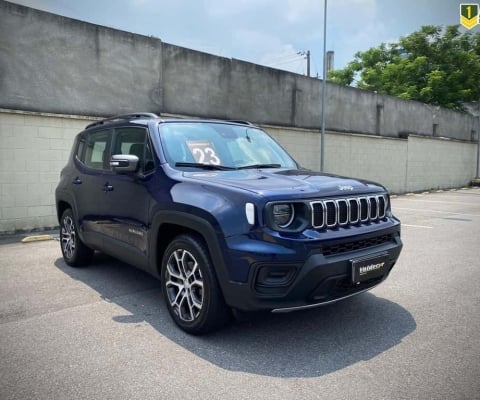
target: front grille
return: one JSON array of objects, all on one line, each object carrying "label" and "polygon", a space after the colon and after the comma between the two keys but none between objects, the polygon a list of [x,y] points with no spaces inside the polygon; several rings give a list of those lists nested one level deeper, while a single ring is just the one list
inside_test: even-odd
[{"label": "front grille", "polygon": [[322,252],[324,256],[330,256],[339,254],[351,251],[359,250],[379,245],[393,241],[393,236],[390,234],[386,234],[377,237],[350,242],[337,244],[333,245],[327,245],[322,247]]},{"label": "front grille", "polygon": [[361,223],[365,223],[374,222],[379,220],[385,218],[387,209],[387,195],[372,195],[368,196],[312,201],[310,204],[313,210],[312,217],[312,224],[315,229],[328,229]]}]

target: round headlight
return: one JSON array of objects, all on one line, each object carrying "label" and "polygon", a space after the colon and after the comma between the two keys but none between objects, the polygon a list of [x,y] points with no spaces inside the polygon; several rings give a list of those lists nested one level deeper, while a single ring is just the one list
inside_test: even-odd
[{"label": "round headlight", "polygon": [[295,214],[294,212],[294,208],[292,204],[274,204],[273,207],[273,218],[276,225],[281,228],[285,228],[289,226],[292,222],[294,218]]}]

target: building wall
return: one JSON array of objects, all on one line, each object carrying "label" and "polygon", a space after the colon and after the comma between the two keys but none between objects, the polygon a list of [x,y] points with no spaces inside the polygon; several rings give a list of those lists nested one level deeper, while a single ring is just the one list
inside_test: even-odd
[{"label": "building wall", "polygon": [[420,137],[410,137],[408,141],[407,168],[406,167],[407,182],[406,186],[408,191],[421,191],[429,188],[438,189],[453,187],[466,186],[475,175],[477,151],[477,145],[471,143],[441,139],[432,139]]},{"label": "building wall", "polygon": [[405,187],[406,173],[406,163],[408,144],[408,140],[375,137],[363,135],[356,135],[348,134],[344,135],[334,134],[326,138],[326,150],[325,165],[329,171],[334,171],[340,174],[357,178],[366,178],[383,184],[390,191],[394,193],[402,193],[409,190]]},{"label": "building wall", "polygon": [[[319,169],[322,81],[246,62],[212,55],[165,43],[161,40],[67,18],[0,0],[0,233],[56,226],[53,194],[61,170],[67,159],[74,135],[96,117],[139,111],[212,118],[243,119],[262,125],[287,148],[302,165],[315,170]],[[327,84],[325,113],[326,117],[325,160],[326,171],[381,182],[394,193],[467,185],[475,173],[479,121],[470,115],[334,84]]]},{"label": "building wall", "polygon": [[[54,203],[54,191],[59,179],[60,172],[67,161],[75,135],[96,118],[67,115],[60,115],[0,109],[0,234],[54,227],[58,225]],[[445,139],[427,138],[410,135],[408,139],[386,138],[375,136],[327,132],[325,139],[325,172],[373,180],[383,184],[394,193],[466,186],[475,174],[476,144]],[[320,138],[318,130],[312,130],[264,125],[264,129],[289,151],[302,166],[315,170],[319,170],[320,156]]]},{"label": "building wall", "polygon": [[[65,114],[105,116],[138,111],[248,120],[260,124],[317,129],[321,127],[321,80],[237,60],[220,57],[166,43],[157,38],[144,36],[67,18],[0,0],[0,108]],[[326,91],[326,126],[329,131],[357,133],[394,137],[408,133],[430,136],[442,136],[464,140],[472,140],[472,131],[478,131],[475,119],[470,115],[348,87],[328,83]]]},{"label": "building wall", "polygon": [[161,42],[156,39],[62,17],[15,4],[0,1],[0,94],[0,107],[21,110],[67,114],[104,116],[118,114],[133,110],[147,111],[153,109],[157,110],[161,108],[161,101],[158,94],[158,88],[161,72]]},{"label": "building wall", "polygon": [[277,127],[266,125],[262,127],[289,152],[289,153],[302,167],[318,171],[320,168],[320,139],[319,132],[305,129],[297,129],[285,127]]},{"label": "building wall", "polygon": [[53,227],[57,225],[54,203],[54,191],[59,179],[59,175],[68,158],[75,135],[83,129],[89,120],[81,117],[63,116],[34,113],[0,111],[0,234],[44,228]]}]

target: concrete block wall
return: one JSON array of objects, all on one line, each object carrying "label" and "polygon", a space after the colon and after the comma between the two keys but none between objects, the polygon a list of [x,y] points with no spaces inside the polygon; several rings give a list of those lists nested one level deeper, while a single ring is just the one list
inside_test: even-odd
[{"label": "concrete block wall", "polygon": [[[56,115],[0,109],[0,234],[54,227],[58,225],[54,204],[54,191],[59,179],[59,175],[68,158],[75,135],[96,118],[65,115]],[[325,139],[325,172],[377,181],[394,193],[466,186],[475,174],[477,143],[416,136],[412,135],[407,139],[327,132]],[[319,171],[320,159],[320,131],[265,125],[265,129],[304,167]]]},{"label": "concrete block wall", "polygon": [[325,165],[326,171],[352,177],[371,180],[383,184],[390,191],[394,193],[401,193],[407,191],[405,184],[406,182],[406,165],[408,141],[404,139],[395,139],[373,136],[346,134],[333,134],[328,135],[325,139]]},{"label": "concrete block wall", "polygon": [[271,136],[285,148],[289,153],[302,167],[318,171],[320,168],[320,137],[318,131],[311,131],[304,129],[298,129],[275,127],[266,125],[268,126],[262,126]]},{"label": "concrete block wall", "polygon": [[[411,135],[405,139],[332,132],[327,132],[325,138],[325,172],[362,179],[366,179],[381,183],[392,193],[401,193],[434,189],[444,189],[468,186],[475,175],[477,148],[476,143],[439,138]],[[319,171],[320,161],[320,139],[318,131],[265,126],[265,128],[303,167]]]},{"label": "concrete block wall", "polygon": [[58,225],[55,214],[54,199],[54,191],[59,179],[59,175],[68,158],[71,148],[74,136],[86,126],[90,120],[82,117],[64,117],[18,112],[11,112],[3,110],[0,114],[0,233],[7,233],[53,227]]},{"label": "concrete block wall", "polygon": [[406,172],[406,191],[419,191],[427,189],[438,189],[468,186],[475,175],[476,169],[477,145],[471,143],[451,140],[427,138],[415,136],[410,136],[408,142],[408,148]]}]

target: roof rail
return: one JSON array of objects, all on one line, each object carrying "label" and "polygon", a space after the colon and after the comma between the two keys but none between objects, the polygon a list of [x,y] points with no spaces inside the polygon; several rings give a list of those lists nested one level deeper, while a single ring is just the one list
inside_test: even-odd
[{"label": "roof rail", "polygon": [[228,122],[230,122],[240,124],[253,126],[254,124],[248,121],[244,120],[228,120]]},{"label": "roof rail", "polygon": [[159,118],[159,116],[153,113],[131,113],[129,114],[123,114],[114,116],[94,122],[88,125],[85,129],[87,129],[96,126],[105,124],[106,122],[110,122],[120,120],[144,119],[153,118]]}]

